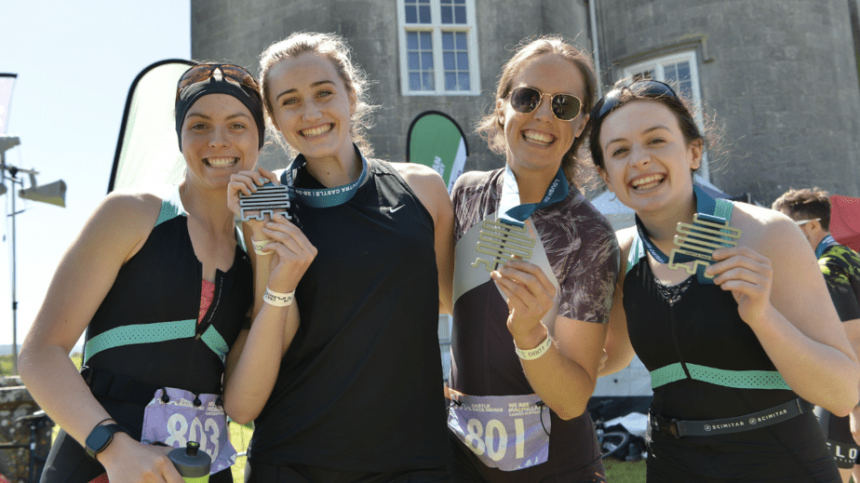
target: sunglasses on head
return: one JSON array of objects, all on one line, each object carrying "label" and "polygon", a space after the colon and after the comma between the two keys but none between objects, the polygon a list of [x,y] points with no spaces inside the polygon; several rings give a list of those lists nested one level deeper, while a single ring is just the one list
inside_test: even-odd
[{"label": "sunglasses on head", "polygon": [[576,118],[580,113],[582,107],[582,103],[580,99],[573,95],[560,93],[552,94],[545,94],[534,88],[528,87],[519,87],[512,90],[509,95],[511,107],[516,111],[522,113],[529,113],[537,109],[541,102],[544,95],[550,96],[551,100],[551,109],[555,117],[562,121],[570,121]]},{"label": "sunglasses on head", "polygon": [[258,86],[256,81],[252,75],[246,70],[239,66],[231,64],[201,64],[191,68],[183,74],[179,80],[177,88],[177,98],[184,89],[194,84],[219,76],[229,79],[253,90],[258,92]]},{"label": "sunglasses on head", "polygon": [[634,82],[628,86],[624,86],[613,90],[600,99],[592,111],[591,118],[596,121],[601,120],[618,105],[624,90],[628,90],[638,97],[658,98],[659,97],[677,97],[675,91],[668,84],[655,80],[645,79]]}]

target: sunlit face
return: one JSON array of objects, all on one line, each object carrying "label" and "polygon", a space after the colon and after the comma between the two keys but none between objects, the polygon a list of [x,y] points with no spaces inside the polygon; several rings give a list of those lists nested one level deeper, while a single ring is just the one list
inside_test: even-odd
[{"label": "sunlit face", "polygon": [[302,154],[309,160],[351,155],[353,149],[350,134],[351,117],[355,109],[355,97],[353,92],[348,91],[330,59],[314,53],[306,53],[279,61],[268,73],[270,104],[273,110],[272,116],[287,143]]},{"label": "sunlit face", "polygon": [[691,171],[698,168],[701,160],[702,146],[701,139],[688,145],[681,130],[676,116],[669,108],[657,101],[639,100],[627,103],[609,114],[603,121],[599,138],[606,168],[599,171],[609,190],[616,194],[620,201],[640,214],[661,209],[687,199],[692,191],[692,180]]},{"label": "sunlit face", "polygon": [[[519,113],[510,106],[510,95],[505,99],[498,99],[497,103],[507,145],[507,163],[514,169],[544,170],[557,171],[564,156],[571,147],[576,137],[580,136],[587,122],[588,115],[582,111],[573,121],[563,121],[556,118],[552,112],[550,96],[545,95],[536,109],[529,113]],[[585,81],[579,69],[571,62],[556,54],[544,54],[527,62],[513,79],[511,90],[523,86],[534,88],[545,94],[553,95],[557,93],[571,94],[582,100],[585,95]]]},{"label": "sunlit face", "polygon": [[226,94],[209,94],[198,99],[187,112],[182,127],[182,150],[188,168],[186,179],[192,179],[206,187],[223,188],[228,184],[231,175],[240,171],[253,169],[256,164],[259,153],[259,136],[256,123],[247,107],[234,97]]}]

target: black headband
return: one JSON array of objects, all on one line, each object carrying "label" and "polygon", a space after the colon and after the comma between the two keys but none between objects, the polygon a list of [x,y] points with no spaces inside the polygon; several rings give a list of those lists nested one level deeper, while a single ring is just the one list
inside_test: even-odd
[{"label": "black headband", "polygon": [[182,148],[182,139],[181,132],[185,117],[188,111],[197,100],[206,95],[213,94],[226,94],[236,98],[250,111],[258,128],[259,140],[259,149],[263,148],[265,137],[265,127],[262,100],[258,92],[225,76],[213,76],[205,80],[190,85],[180,90],[175,106],[176,130],[179,142],[180,152]]}]

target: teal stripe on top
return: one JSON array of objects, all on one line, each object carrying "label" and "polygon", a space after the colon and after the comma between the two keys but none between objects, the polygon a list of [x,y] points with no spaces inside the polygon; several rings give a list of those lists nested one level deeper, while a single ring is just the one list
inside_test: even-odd
[{"label": "teal stripe on top", "polygon": [[92,338],[87,342],[85,348],[86,358],[84,364],[97,353],[107,349],[129,345],[161,342],[169,340],[194,337],[197,319],[188,319],[181,321],[131,325],[118,327],[111,329]]},{"label": "teal stripe on top", "polygon": [[[686,366],[692,379],[699,381],[721,386],[743,389],[792,390],[777,371],[763,371],[759,370],[735,371],[720,369],[688,363]],[[651,371],[652,389],[687,378],[680,363],[676,363]]]},{"label": "teal stripe on top", "polygon": [[216,327],[210,325],[208,329],[202,334],[201,338],[211,350],[216,353],[223,363],[225,362],[225,358],[229,348],[226,342],[220,334],[215,328]]},{"label": "teal stripe on top", "polygon": [[[92,338],[86,343],[84,364],[97,353],[108,349],[131,345],[163,342],[176,339],[191,338],[196,336],[197,319],[189,319],[179,321],[148,324],[142,324],[123,326],[111,329]],[[210,326],[201,337],[203,341],[219,358],[223,363],[229,348],[223,338],[214,327]]]},{"label": "teal stripe on top", "polygon": [[645,255],[645,250],[644,245],[638,235],[636,235],[633,240],[628,257],[628,259],[625,273],[629,273],[629,272],[636,264],[640,262]]}]

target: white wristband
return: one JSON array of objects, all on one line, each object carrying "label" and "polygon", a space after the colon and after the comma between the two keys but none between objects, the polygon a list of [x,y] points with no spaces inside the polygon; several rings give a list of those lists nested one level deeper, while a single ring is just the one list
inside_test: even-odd
[{"label": "white wristband", "polygon": [[525,350],[520,349],[515,345],[515,350],[520,359],[527,360],[533,360],[538,358],[545,354],[549,349],[552,344],[552,340],[548,333],[546,339],[539,345],[535,349]]},{"label": "white wristband", "polygon": [[281,293],[272,291],[267,287],[263,297],[264,302],[277,307],[285,307],[290,305],[293,303],[295,290],[291,292],[287,293]]},{"label": "white wristband", "polygon": [[273,252],[266,252],[262,251],[271,241],[267,239],[265,240],[252,240],[254,251],[258,255],[265,256],[271,254]]}]

